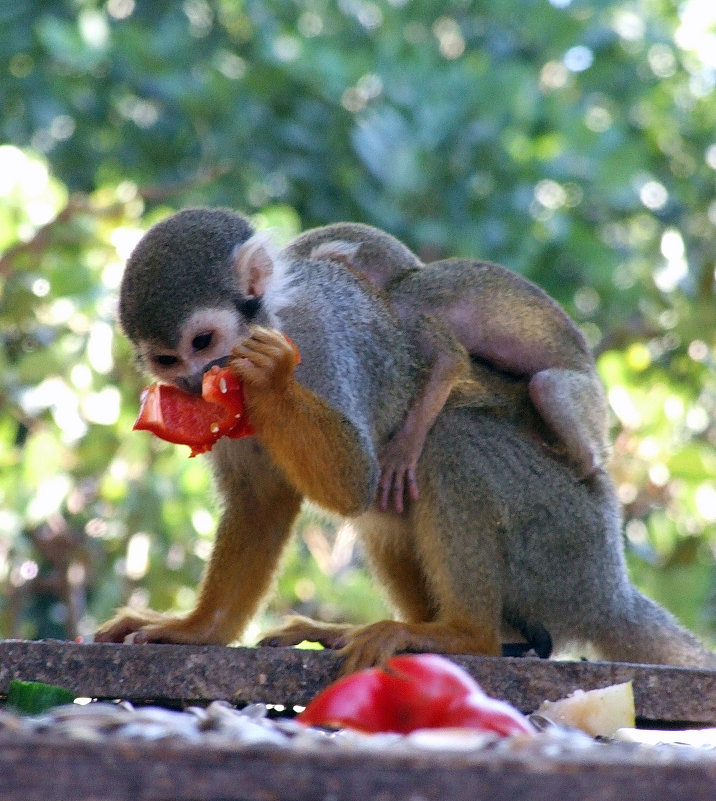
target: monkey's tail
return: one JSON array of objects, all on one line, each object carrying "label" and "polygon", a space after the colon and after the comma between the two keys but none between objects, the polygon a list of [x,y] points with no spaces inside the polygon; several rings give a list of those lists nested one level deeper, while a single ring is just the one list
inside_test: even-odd
[{"label": "monkey's tail", "polygon": [[603,657],[610,660],[652,664],[659,664],[716,669],[716,654],[703,646],[696,637],[681,626],[671,614],[652,600],[643,595],[632,586],[631,597],[606,620],[594,638],[594,643]]}]

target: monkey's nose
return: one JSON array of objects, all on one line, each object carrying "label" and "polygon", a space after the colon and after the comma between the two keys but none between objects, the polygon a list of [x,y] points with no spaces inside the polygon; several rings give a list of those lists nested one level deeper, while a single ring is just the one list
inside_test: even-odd
[{"label": "monkey's nose", "polygon": [[203,373],[201,372],[186,376],[182,376],[175,379],[176,385],[186,392],[197,395],[202,395],[202,385]]}]

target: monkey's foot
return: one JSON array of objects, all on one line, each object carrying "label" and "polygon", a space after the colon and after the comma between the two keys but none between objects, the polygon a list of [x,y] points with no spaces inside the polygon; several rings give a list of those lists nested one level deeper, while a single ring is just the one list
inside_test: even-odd
[{"label": "monkey's foot", "polygon": [[341,673],[346,674],[371,666],[384,664],[394,653],[403,652],[459,654],[501,655],[501,646],[498,631],[487,627],[457,622],[440,622],[408,623],[386,620],[355,629],[347,634],[347,643],[340,653],[343,658]]},{"label": "monkey's foot", "polygon": [[119,610],[117,615],[99,627],[94,636],[94,642],[135,643],[215,644],[225,644],[231,640],[230,636],[223,636],[218,629],[214,620],[204,620],[191,616],[182,617],[156,612],[150,609],[137,610],[125,607]]},{"label": "monkey's foot", "polygon": [[387,620],[360,627],[351,625],[325,624],[300,616],[293,616],[282,626],[265,634],[258,645],[275,647],[296,645],[304,640],[318,642],[328,648],[339,649],[339,654],[343,659],[340,672],[345,675],[367,667],[384,664],[393,655],[400,652],[500,655],[502,650],[498,631],[465,623],[448,622],[405,623]]},{"label": "monkey's foot", "polygon": [[306,617],[296,615],[288,617],[285,623],[281,626],[266,632],[258,644],[262,646],[279,647],[296,645],[303,641],[317,642],[327,648],[335,649],[345,647],[349,634],[357,627],[345,624],[329,624],[318,622]]}]

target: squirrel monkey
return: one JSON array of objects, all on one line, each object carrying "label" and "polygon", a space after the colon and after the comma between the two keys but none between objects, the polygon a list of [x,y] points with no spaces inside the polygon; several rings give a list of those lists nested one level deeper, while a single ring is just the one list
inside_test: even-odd
[{"label": "squirrel monkey", "polygon": [[[360,627],[331,626],[300,619],[269,635],[266,643],[288,646],[308,637],[343,649],[344,671],[380,662],[398,650],[499,655],[504,635],[548,630],[558,651],[571,644],[591,643],[601,657],[614,660],[716,667],[716,658],[659,606],[639,593],[627,579],[616,494],[606,473],[598,471],[590,481],[579,481],[571,468],[539,442],[540,419],[530,401],[527,378],[508,375],[485,364],[471,364],[471,378],[483,387],[479,396],[455,389],[428,433],[417,468],[421,497],[407,502],[405,513],[381,512],[375,503],[380,473],[378,455],[405,416],[419,388],[423,366],[406,330],[380,291],[358,273],[329,258],[311,259],[302,236],[276,254],[242,217],[223,210],[197,209],[181,211],[149,229],[129,259],[120,291],[120,319],[149,373],[195,391],[204,369],[227,359],[241,378],[256,437],[219,441],[209,455],[224,504],[215,542],[194,610],[182,616],[126,608],[99,629],[96,640],[120,642],[230,643],[241,634],[266,592],[304,497],[351,520],[364,544],[369,563],[401,617]],[[284,332],[298,345],[303,361],[296,367],[293,350],[280,332]],[[329,226],[325,232],[331,241],[340,239]]]},{"label": "squirrel monkey", "polygon": [[313,258],[332,258],[367,276],[370,281],[387,292],[393,309],[409,330],[430,370],[403,422],[381,454],[380,507],[385,510],[391,495],[396,511],[402,512],[405,491],[415,501],[419,496],[415,472],[425,438],[455,386],[469,371],[467,354],[509,373],[525,377],[534,407],[562,445],[579,478],[586,479],[603,467],[607,452],[607,411],[605,395],[591,353],[582,333],[555,300],[530,281],[495,263],[455,258],[424,265],[408,249],[388,235],[364,225],[347,223],[331,226],[336,240],[326,240],[326,229],[316,229],[314,246],[308,233],[304,242]]}]

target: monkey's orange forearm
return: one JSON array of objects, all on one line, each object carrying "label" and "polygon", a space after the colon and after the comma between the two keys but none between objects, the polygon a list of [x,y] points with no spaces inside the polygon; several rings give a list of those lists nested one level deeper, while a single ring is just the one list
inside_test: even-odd
[{"label": "monkey's orange forearm", "polygon": [[186,627],[203,632],[203,642],[228,643],[235,639],[243,630],[266,592],[300,506],[301,496],[282,481],[280,486],[256,487],[256,495],[249,486],[225,509],[217,531],[215,544],[202,583],[196,607],[185,620]]},{"label": "monkey's orange forearm", "polygon": [[206,644],[228,644],[240,636],[267,590],[301,503],[301,496],[283,477],[266,453],[255,443],[242,442],[240,446],[227,440],[219,443],[211,454],[220,488],[226,504],[220,521],[212,554],[204,576],[195,608],[187,615],[164,614],[142,609],[124,609],[100,628],[95,637],[96,641],[121,642],[130,635],[133,642],[160,642]]},{"label": "monkey's orange forearm", "polygon": [[322,506],[343,515],[354,515],[365,510],[374,499],[377,476],[377,462],[371,460],[353,425],[342,415],[309,389],[291,380],[282,392],[259,397],[251,404],[250,415],[260,439],[293,484],[301,493]]},{"label": "monkey's orange forearm", "polygon": [[295,488],[302,494],[328,509],[347,516],[363,512],[373,501],[378,477],[378,467],[371,443],[361,436],[355,425],[343,414],[312,391],[294,380],[296,358],[294,348],[280,331],[254,326],[249,336],[234,346],[230,364],[242,381],[249,416],[261,442]]}]

